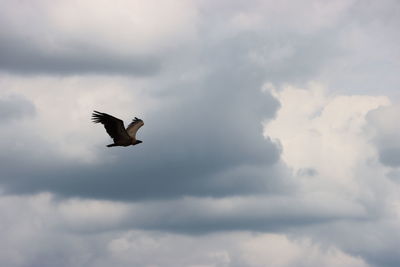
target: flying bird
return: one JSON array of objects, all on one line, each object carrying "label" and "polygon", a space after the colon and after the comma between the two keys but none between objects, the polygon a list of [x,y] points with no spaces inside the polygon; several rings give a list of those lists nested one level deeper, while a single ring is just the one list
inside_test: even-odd
[{"label": "flying bird", "polygon": [[143,142],[140,140],[136,139],[136,134],[140,127],[142,127],[144,124],[143,120],[139,119],[136,116],[126,129],[125,129],[123,121],[108,114],[96,111],[94,111],[92,115],[92,121],[95,123],[101,123],[105,126],[106,131],[110,136],[115,143],[107,145],[107,147],[120,146],[124,146],[137,145]]}]

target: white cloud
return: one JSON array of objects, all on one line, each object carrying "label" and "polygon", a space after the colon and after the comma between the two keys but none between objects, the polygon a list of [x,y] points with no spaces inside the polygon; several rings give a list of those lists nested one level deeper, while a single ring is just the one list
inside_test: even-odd
[{"label": "white cloud", "polygon": [[286,86],[280,91],[275,92],[276,97],[280,100],[282,106],[277,115],[276,119],[266,125],[265,134],[280,141],[283,149],[282,156],[283,161],[293,168],[295,173],[301,170],[310,168],[316,171],[317,175],[311,180],[318,180],[320,185],[326,188],[337,187],[344,191],[353,194],[357,191],[355,172],[360,164],[364,164],[368,159],[374,156],[374,151],[368,144],[368,138],[363,131],[366,124],[366,116],[368,112],[381,106],[386,106],[389,102],[387,97],[364,96],[358,95],[349,96],[345,95],[328,95],[327,90],[320,84],[311,83],[308,88],[304,89]]},{"label": "white cloud", "polygon": [[361,255],[371,263],[377,266],[396,266],[398,259],[392,252],[392,247],[397,245],[397,235],[389,237],[390,233],[398,232],[398,209],[400,186],[387,177],[387,169],[378,162],[379,155],[374,143],[371,143],[371,136],[377,140],[388,140],[390,133],[396,132],[393,122],[397,109],[389,106],[390,102],[388,97],[377,96],[347,95],[330,94],[322,85],[310,84],[307,90],[286,85],[282,90],[274,91],[282,106],[275,119],[266,125],[265,134],[278,139],[282,146],[282,158],[299,178],[301,185],[301,191],[316,202],[325,203],[332,197],[337,197],[348,204],[341,203],[334,206],[340,209],[351,203],[364,206],[367,220],[350,220],[334,221],[294,230],[302,236],[312,236],[315,240],[329,244],[335,244],[349,253]]}]

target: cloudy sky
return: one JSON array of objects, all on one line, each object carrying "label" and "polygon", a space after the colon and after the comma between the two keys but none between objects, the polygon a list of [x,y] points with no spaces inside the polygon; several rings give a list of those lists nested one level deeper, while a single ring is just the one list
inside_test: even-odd
[{"label": "cloudy sky", "polygon": [[[0,0],[0,265],[9,267],[206,266],[317,266],[400,266],[400,125],[398,121],[400,110],[400,3],[395,0],[304,0],[300,1],[238,0],[145,0],[24,1]],[[129,148],[105,148],[111,141],[102,126],[90,122],[92,110],[107,112],[128,122],[135,116],[143,119],[146,125],[138,132],[143,144]]]}]

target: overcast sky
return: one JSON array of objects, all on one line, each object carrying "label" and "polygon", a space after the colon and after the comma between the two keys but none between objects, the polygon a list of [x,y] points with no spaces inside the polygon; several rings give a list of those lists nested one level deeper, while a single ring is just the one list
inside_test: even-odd
[{"label": "overcast sky", "polygon": [[[272,1],[266,0],[205,0],[181,1],[177,0],[55,1],[46,0],[24,1],[0,0],[0,265],[11,267],[36,267],[221,266],[316,266],[400,266],[400,126],[398,122],[400,111],[400,3],[395,0],[333,0]],[[105,148],[111,141],[102,126],[93,124],[90,120],[92,110],[109,113],[129,123],[136,115],[146,122],[137,135],[143,144],[126,148]]]}]

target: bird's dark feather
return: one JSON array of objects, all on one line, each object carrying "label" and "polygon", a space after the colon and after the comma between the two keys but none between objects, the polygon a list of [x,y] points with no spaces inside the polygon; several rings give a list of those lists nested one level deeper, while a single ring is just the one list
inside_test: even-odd
[{"label": "bird's dark feather", "polygon": [[130,138],[124,127],[123,121],[108,114],[96,111],[94,111],[92,115],[92,121],[95,123],[102,123],[104,126],[107,132],[114,141],[115,143],[119,141],[126,140],[130,140]]}]

